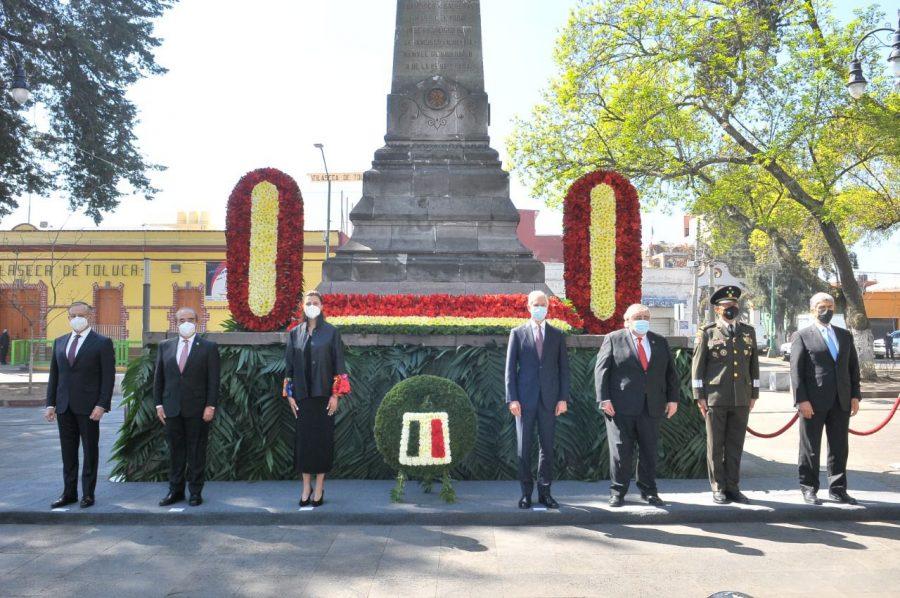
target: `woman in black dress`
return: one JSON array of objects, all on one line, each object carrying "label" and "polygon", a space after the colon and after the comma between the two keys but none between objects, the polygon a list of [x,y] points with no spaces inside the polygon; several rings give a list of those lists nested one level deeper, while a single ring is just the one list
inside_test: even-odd
[{"label": "woman in black dress", "polygon": [[[346,375],[343,350],[340,334],[336,328],[327,322],[322,314],[322,297],[317,291],[308,291],[303,297],[305,320],[289,333],[285,355],[285,377],[283,391],[297,420],[295,442],[295,468],[302,476],[303,483],[300,506],[320,506],[324,501],[324,485],[325,475],[332,467],[334,447],[334,415],[339,405],[339,396],[334,393],[336,377]],[[312,475],[316,476],[315,489],[312,485]]]}]

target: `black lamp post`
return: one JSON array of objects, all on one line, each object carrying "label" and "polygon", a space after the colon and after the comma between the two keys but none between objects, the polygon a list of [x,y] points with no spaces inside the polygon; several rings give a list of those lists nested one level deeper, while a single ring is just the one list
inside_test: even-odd
[{"label": "black lamp post", "polygon": [[849,78],[847,86],[849,94],[855,99],[861,98],[865,93],[867,82],[863,74],[861,62],[858,57],[858,50],[861,44],[867,39],[875,34],[882,32],[893,32],[891,47],[891,52],[887,60],[891,65],[895,81],[900,82],[900,10],[898,10],[898,25],[896,29],[886,28],[879,28],[868,32],[858,41],[854,49],[853,57],[850,63]]}]

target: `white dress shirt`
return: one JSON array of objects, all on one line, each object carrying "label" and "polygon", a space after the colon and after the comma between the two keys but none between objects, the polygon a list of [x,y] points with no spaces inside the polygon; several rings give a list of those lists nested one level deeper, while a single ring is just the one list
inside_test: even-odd
[{"label": "white dress shirt", "polygon": [[546,340],[546,336],[545,332],[546,328],[546,319],[538,323],[532,318],[528,321],[530,322],[535,341],[537,340],[537,329],[540,328],[540,332],[542,340]]},{"label": "white dress shirt", "polygon": [[649,364],[651,352],[650,344],[646,334],[641,337],[631,332],[630,335],[633,341],[635,347],[636,355],[638,350],[637,346],[639,342],[643,347]]},{"label": "white dress shirt", "polygon": [[75,350],[75,357],[77,355],[83,345],[86,338],[91,332],[91,328],[89,327],[79,333],[72,332],[70,335],[69,340],[67,341],[65,353],[67,357],[68,356],[72,344],[75,339],[76,334],[80,337],[78,340],[78,344]]}]

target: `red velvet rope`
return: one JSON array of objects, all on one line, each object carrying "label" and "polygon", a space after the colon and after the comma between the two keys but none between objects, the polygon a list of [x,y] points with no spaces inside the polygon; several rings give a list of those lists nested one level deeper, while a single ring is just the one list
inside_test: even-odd
[{"label": "red velvet rope", "polygon": [[[878,426],[866,431],[857,431],[849,428],[849,433],[859,436],[868,436],[874,434],[882,429],[889,423],[900,406],[900,396],[898,396],[890,412],[884,420]],[[798,411],[784,426],[775,432],[771,433],[760,433],[747,426],[747,432],[756,437],[769,439],[779,436],[788,430],[798,419],[800,415]]]}]

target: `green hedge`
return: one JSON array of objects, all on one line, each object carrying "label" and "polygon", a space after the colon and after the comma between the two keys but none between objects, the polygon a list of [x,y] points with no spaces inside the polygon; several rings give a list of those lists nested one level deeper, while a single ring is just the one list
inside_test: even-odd
[{"label": "green hedge", "polygon": [[[395,475],[377,450],[373,433],[376,411],[383,397],[395,384],[414,375],[427,374],[445,377],[459,384],[469,396],[477,414],[478,427],[475,448],[450,471],[455,479],[503,480],[516,478],[516,437],[514,421],[504,404],[504,346],[446,348],[395,346],[390,347],[347,347],[346,353],[353,391],[351,396],[342,400],[336,419],[335,463],[332,478],[391,479]],[[280,393],[283,365],[282,346],[221,346],[222,394],[210,435],[208,454],[208,478],[215,480],[260,480],[296,478],[292,468],[294,419]],[[558,420],[556,438],[556,475],[557,479],[598,480],[608,478],[608,454],[605,427],[594,397],[593,371],[596,349],[570,349],[573,403],[568,413]],[[150,349],[130,364],[123,383],[127,413],[113,452],[114,475],[128,481],[165,481],[168,455],[162,427],[156,418],[152,397],[152,372],[156,349]],[[676,350],[676,364],[681,380],[681,407],[673,419],[665,421],[661,427],[658,475],[663,478],[705,477],[705,426],[690,398],[690,353],[686,350]]]}]

